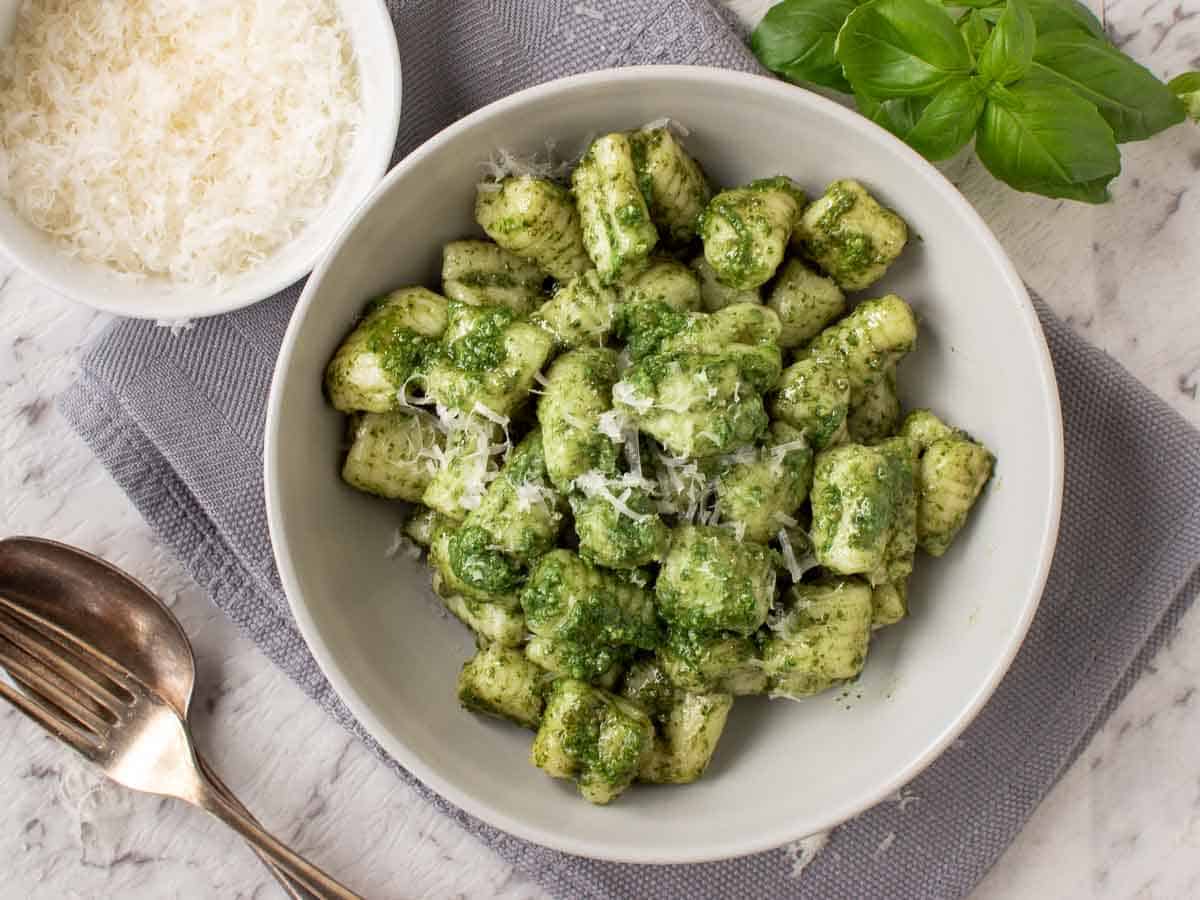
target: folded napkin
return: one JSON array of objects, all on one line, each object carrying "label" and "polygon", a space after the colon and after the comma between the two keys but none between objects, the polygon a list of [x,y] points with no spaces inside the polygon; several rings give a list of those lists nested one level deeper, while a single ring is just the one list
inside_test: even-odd
[{"label": "folded napkin", "polygon": [[[622,865],[585,860],[530,845],[479,822],[417,785],[443,810],[552,893],[564,897],[962,897],[979,881],[1167,638],[1200,584],[1200,435],[1108,357],[1083,342],[1038,301],[1061,391],[1066,434],[1066,487],[1059,544],[1041,607],[1018,657],[997,692],[959,742],[913,782],[907,794],[919,802],[885,802],[834,831],[824,851],[811,860],[808,843],[719,863],[675,867]],[[60,400],[61,409],[146,518],[223,611],[338,721],[384,755],[353,719],[322,676],[291,621],[272,560],[262,498],[261,466],[265,405],[271,371],[299,286],[249,309],[199,323],[182,335],[141,321],[115,321],[84,357],[80,379]],[[595,0],[529,3],[518,0],[446,0],[442,2],[390,2],[404,60],[404,112],[396,156],[402,156],[459,116],[520,88],[564,74],[633,63],[699,63],[756,71],[756,64],[723,14],[703,0]]]}]

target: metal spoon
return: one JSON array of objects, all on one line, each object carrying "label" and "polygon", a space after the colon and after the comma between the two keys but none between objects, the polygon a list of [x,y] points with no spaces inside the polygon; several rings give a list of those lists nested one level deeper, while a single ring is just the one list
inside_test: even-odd
[{"label": "metal spoon", "polygon": [[[30,611],[67,632],[77,636],[120,664],[149,688],[186,723],[195,681],[195,663],[191,645],[179,622],[165,605],[144,586],[106,561],[73,547],[44,539],[19,537],[0,540],[0,596]],[[250,844],[293,900],[308,900],[313,894],[291,879],[264,854]],[[246,816],[250,815],[197,752],[196,762],[215,790],[231,805]]]}]

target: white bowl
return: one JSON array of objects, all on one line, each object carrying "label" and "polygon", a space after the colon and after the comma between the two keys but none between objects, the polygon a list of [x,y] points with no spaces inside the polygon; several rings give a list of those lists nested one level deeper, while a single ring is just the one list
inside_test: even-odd
[{"label": "white bowl", "polygon": [[[308,274],[387,170],[398,132],[401,100],[400,61],[395,32],[384,0],[336,0],[358,63],[363,118],[350,156],[323,212],[296,237],[251,271],[228,280],[222,288],[173,284],[164,279],[133,279],[119,275],[102,265],[84,263],[63,254],[45,234],[20,218],[8,203],[0,200],[0,249],[37,280],[72,300],[111,313],[129,317],[174,320],[211,316],[247,306],[274,294]],[[11,41],[20,0],[0,0],[0,46]]]},{"label": "white bowl", "polygon": [[[514,95],[464,118],[413,152],[382,183],[310,278],[285,338],[271,389],[265,447],[266,500],[275,557],[296,621],[323,671],[362,724],[401,764],[454,804],[503,830],[546,846],[597,858],[636,862],[692,862],[757,852],[836,825],[897,790],[937,757],[978,712],[1010,664],[1037,606],[1055,544],[1062,483],[1062,437],[1057,391],[1044,338],[1023,285],[995,238],[958,191],[914,152],[866,119],[824,99],[781,82],[705,68],[657,67],[598,72],[549,83]],[[420,563],[384,557],[402,510],[349,489],[337,478],[343,423],[321,396],[322,369],[366,299],[404,283],[438,286],[441,244],[473,232],[472,205],[480,163],[495,146],[533,154],[549,135],[567,148],[590,134],[630,128],[667,114],[692,129],[687,144],[718,184],[734,185],[782,171],[816,192],[835,177],[857,177],[909,221],[915,239],[875,293],[893,290],[910,299],[923,324],[919,347],[901,368],[902,393],[909,405],[929,405],[984,440],[998,454],[997,476],[953,549],[942,560],[920,558],[911,586],[911,618],[876,634],[862,679],[850,687],[800,703],[739,698],[706,777],[687,787],[636,787],[606,809],[588,806],[569,783],[550,780],[528,763],[531,733],[461,711],[455,701],[456,671],[473,650],[468,630],[439,612]]]}]

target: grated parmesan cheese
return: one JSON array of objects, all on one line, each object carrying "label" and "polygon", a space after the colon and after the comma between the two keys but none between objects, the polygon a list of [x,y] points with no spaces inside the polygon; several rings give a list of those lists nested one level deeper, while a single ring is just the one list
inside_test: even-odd
[{"label": "grated parmesan cheese", "polygon": [[[819,566],[815,556],[810,552],[798,559],[785,528],[781,528],[777,533],[777,535],[784,564],[794,582],[799,582],[806,572]],[[782,516],[778,512],[775,516]]]},{"label": "grated parmesan cheese", "polygon": [[300,233],[324,209],[352,146],[361,118],[358,74],[349,42],[332,0],[47,0],[27,0],[20,8],[13,44],[0,50],[0,194],[23,218],[52,237],[66,254],[138,278],[148,276],[199,284],[215,283],[250,270]]},{"label": "grated parmesan cheese", "polygon": [[639,412],[645,412],[654,406],[653,399],[639,395],[634,386],[628,382],[620,381],[613,385],[612,394],[614,401],[621,403]]},{"label": "grated parmesan cheese", "polygon": [[644,487],[647,483],[641,479],[627,475],[611,483],[625,487],[621,494],[617,495],[612,492],[609,479],[600,471],[593,469],[577,477],[572,484],[574,488],[590,498],[601,498],[614,507],[618,513],[638,522],[643,522],[651,517],[647,514],[639,513],[627,505],[634,487]]},{"label": "grated parmesan cheese", "polygon": [[614,443],[621,443],[625,440],[628,427],[628,418],[624,411],[619,409],[612,409],[603,413],[598,417],[597,428],[600,433],[607,437]]}]

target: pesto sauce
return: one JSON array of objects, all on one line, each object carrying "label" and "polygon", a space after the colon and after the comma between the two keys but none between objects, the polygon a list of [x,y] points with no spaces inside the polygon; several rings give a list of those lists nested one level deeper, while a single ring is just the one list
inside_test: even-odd
[{"label": "pesto sauce", "polygon": [[636,362],[658,352],[663,342],[684,330],[691,318],[687,313],[676,309],[665,302],[655,300],[643,302],[622,304],[617,313],[615,327],[618,336],[626,342],[630,357]]},{"label": "pesto sauce", "polygon": [[515,312],[507,307],[495,306],[480,309],[470,330],[447,347],[448,358],[459,369],[475,373],[492,371],[502,365],[507,359],[505,340],[506,330],[516,318]]},{"label": "pesto sauce", "polygon": [[521,582],[521,570],[519,564],[500,551],[491,548],[492,538],[482,527],[466,526],[461,528],[449,539],[449,561],[455,575],[468,585],[482,592],[497,595],[512,592]]}]

